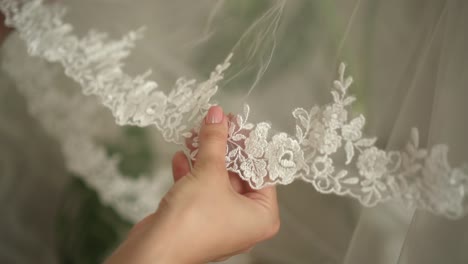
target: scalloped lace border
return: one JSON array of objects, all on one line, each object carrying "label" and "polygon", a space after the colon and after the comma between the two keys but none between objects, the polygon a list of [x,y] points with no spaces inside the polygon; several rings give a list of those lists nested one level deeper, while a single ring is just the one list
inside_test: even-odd
[{"label": "scalloped lace border", "polygon": [[[250,109],[247,104],[244,108],[244,113],[235,117],[230,123],[228,148],[225,161],[229,170],[237,173],[255,189],[274,184],[289,184],[297,178],[309,182],[320,192],[356,197],[366,207],[391,199],[399,200],[411,208],[420,208],[452,218],[461,217],[466,213],[467,204],[465,192],[468,182],[468,166],[452,167],[448,161],[448,146],[444,144],[433,145],[430,149],[420,148],[418,130],[413,128],[405,151],[384,151],[375,146],[376,138],[363,138],[364,116],[350,117],[349,109],[356,98],[347,94],[352,82],[352,77],[345,77],[345,64],[339,66],[339,79],[335,81],[332,91],[333,102],[323,106],[314,106],[308,111],[300,107],[292,113],[297,123],[294,137],[285,133],[269,134],[272,125],[264,122],[256,124],[247,122]],[[67,76],[78,82],[86,95],[98,95],[104,105],[110,109],[115,117],[117,124],[143,126],[154,125],[159,129],[166,140],[183,146],[186,138],[192,139],[191,158],[195,157],[197,150],[197,126],[209,107],[211,99],[217,91],[217,84],[223,77],[223,73],[229,66],[230,55],[223,64],[218,65],[207,81],[201,82],[180,78],[170,93],[166,94],[159,90],[156,82],[147,80],[150,72],[145,73],[134,78],[122,71],[123,61],[135,45],[135,41],[142,37],[142,30],[130,32],[119,41],[110,41],[105,33],[90,31],[83,39],[74,36],[72,26],[62,21],[66,9],[57,4],[44,6],[41,0],[25,1],[1,0],[0,7],[6,17],[6,24],[15,28],[28,47],[28,53],[62,65]],[[334,156],[342,151],[347,158],[342,170],[336,167]]]}]

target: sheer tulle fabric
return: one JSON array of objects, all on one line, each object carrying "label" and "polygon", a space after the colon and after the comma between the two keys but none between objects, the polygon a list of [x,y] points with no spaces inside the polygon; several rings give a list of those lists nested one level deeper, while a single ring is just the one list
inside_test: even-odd
[{"label": "sheer tulle fabric", "polygon": [[[70,12],[66,18],[82,36],[90,27],[107,33],[116,39],[130,31],[146,25],[145,37],[138,41],[130,56],[125,62],[124,72],[134,76],[152,67],[151,75],[168,94],[177,76],[189,76],[204,80],[215,65],[222,62],[232,50],[231,70],[226,72],[216,97],[219,103],[234,113],[241,113],[244,102],[250,105],[250,118],[259,130],[271,126],[260,122],[268,119],[273,126],[271,140],[296,158],[300,148],[279,130],[295,136],[297,132],[291,112],[298,107],[309,109],[315,105],[326,105],[334,99],[330,94],[340,61],[346,61],[355,84],[349,90],[358,99],[349,110],[349,122],[361,112],[366,118],[366,126],[358,125],[363,134],[379,138],[368,148],[377,147],[382,151],[404,151],[408,141],[415,140],[410,131],[417,126],[419,147],[431,149],[440,144],[447,146],[449,163],[466,173],[463,163],[468,160],[466,139],[467,123],[466,111],[468,58],[466,50],[467,36],[463,27],[467,23],[468,5],[462,1],[312,1],[279,2],[259,4],[258,14],[250,21],[229,9],[229,3],[222,1],[205,1],[194,3],[183,1],[79,1],[64,1]],[[276,239],[258,247],[252,254],[254,261],[270,263],[406,263],[464,263],[467,259],[462,250],[466,244],[464,211],[466,203],[462,194],[458,213],[425,203],[417,204],[423,200],[442,204],[455,192],[439,192],[444,179],[436,176],[432,182],[422,181],[422,188],[436,195],[396,199],[373,208],[361,208],[358,202],[345,198],[318,194],[311,185],[298,182],[279,188],[283,222],[281,233]],[[156,177],[122,182],[123,176],[115,169],[117,160],[107,157],[99,145],[90,144],[94,139],[111,135],[119,128],[109,129],[112,119],[95,98],[82,96],[79,85],[66,78],[60,66],[29,57],[18,36],[12,36],[4,48],[4,67],[26,98],[30,109],[47,131],[61,142],[67,167],[80,175],[101,194],[101,199],[112,206],[126,218],[135,221],[141,218],[147,208],[152,208],[169,184],[163,168],[157,168]],[[335,172],[343,169],[349,156],[348,149],[336,157]],[[271,148],[258,156],[269,156],[268,163],[284,154]],[[279,177],[270,183],[291,183],[288,179]],[[415,210],[413,205],[443,215],[436,216],[430,212]],[[157,149],[165,156],[166,146],[159,142]],[[323,185],[314,179],[315,189],[324,192]],[[468,185],[462,177],[454,186],[461,187]],[[254,172],[259,173],[264,166],[256,162]],[[444,161],[443,155],[433,157],[435,163]],[[446,216],[463,217],[455,221],[447,220]],[[348,177],[359,175],[359,171],[349,171]],[[109,175],[104,182],[99,182],[102,175]],[[108,121],[96,122],[96,116]],[[274,171],[268,167],[270,180]],[[279,170],[283,175],[290,170]]]}]

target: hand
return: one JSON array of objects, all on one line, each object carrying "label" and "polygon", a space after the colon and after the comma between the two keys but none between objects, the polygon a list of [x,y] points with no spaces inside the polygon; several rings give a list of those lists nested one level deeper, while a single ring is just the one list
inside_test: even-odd
[{"label": "hand", "polygon": [[177,153],[173,159],[173,174],[175,183],[162,200],[157,211],[136,225],[131,231],[127,239],[108,260],[106,264],[129,263],[141,264],[158,263],[167,263],[182,264],[203,263],[227,258],[233,255],[247,251],[256,244],[273,236],[278,232],[280,223],[278,213],[275,187],[267,187],[261,190],[253,190],[236,175],[228,173],[225,166],[225,157],[227,142],[228,125],[227,118],[220,107],[215,106],[210,109],[200,132],[200,144],[196,162],[191,170],[187,159],[183,153]]}]

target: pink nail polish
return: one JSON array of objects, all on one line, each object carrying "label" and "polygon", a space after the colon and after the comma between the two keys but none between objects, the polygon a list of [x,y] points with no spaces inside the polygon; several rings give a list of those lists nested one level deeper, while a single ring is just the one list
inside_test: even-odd
[{"label": "pink nail polish", "polygon": [[218,106],[212,106],[209,110],[207,115],[205,119],[205,123],[208,124],[219,124],[223,121],[224,115],[222,108]]}]

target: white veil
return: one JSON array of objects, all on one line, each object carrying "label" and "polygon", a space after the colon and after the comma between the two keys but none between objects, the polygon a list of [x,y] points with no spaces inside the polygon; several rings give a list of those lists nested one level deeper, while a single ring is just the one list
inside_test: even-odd
[{"label": "white veil", "polygon": [[[428,150],[419,173],[406,173],[408,188],[398,185],[398,196],[392,195],[374,207],[365,207],[365,198],[322,194],[328,190],[315,178],[309,182],[282,180],[290,185],[278,187],[282,222],[280,234],[274,239],[258,246],[246,259],[238,259],[240,263],[465,263],[468,259],[465,249],[468,245],[465,189],[468,185],[468,142],[464,138],[468,131],[465,101],[468,97],[468,32],[465,27],[468,22],[468,3],[462,0],[414,0],[380,1],[372,0],[334,1],[310,0],[282,1],[161,1],[87,0],[83,1],[61,1],[69,11],[63,20],[74,26],[76,36],[83,37],[89,29],[108,33],[111,39],[117,39],[144,26],[143,37],[131,45],[122,41],[115,49],[128,45],[131,53],[122,67],[124,73],[134,77],[151,68],[148,79],[157,81],[161,90],[169,95],[177,78],[184,75],[202,81],[210,78],[209,73],[232,52],[233,56],[213,99],[229,111],[239,115],[244,111],[243,103],[250,104],[249,120],[258,126],[268,119],[271,136],[285,132],[292,136],[297,133],[295,119],[291,113],[297,108],[305,108],[307,113],[313,106],[330,106],[334,81],[340,77],[337,71],[342,61],[348,66],[344,77],[351,75],[355,81],[347,92],[358,99],[349,108],[349,121],[363,114],[366,126],[360,125],[363,138],[377,138],[375,155],[389,155],[395,151],[410,153],[416,148]],[[48,134],[59,142],[64,156],[64,165],[99,193],[102,202],[112,207],[126,220],[137,221],[151,208],[155,208],[159,199],[170,184],[168,169],[170,154],[177,147],[164,141],[173,134],[152,128],[147,131],[154,156],[149,170],[143,172],[154,177],[127,178],[118,168],[116,159],[108,156],[103,145],[121,140],[122,129],[113,125],[114,120],[96,97],[82,95],[83,86],[66,77],[60,62],[29,56],[26,46],[33,51],[56,43],[29,42],[18,25],[27,25],[27,21],[16,21],[18,28],[3,45],[3,68],[18,90],[25,97],[29,110]],[[346,168],[348,149],[333,156],[334,172]],[[12,246],[5,237],[5,251],[16,252],[4,255],[19,261],[25,247]],[[295,156],[300,151],[292,141],[278,139]],[[64,178],[44,181],[56,187],[55,195],[59,195]],[[359,167],[352,167],[346,177],[359,177]],[[195,119],[183,119],[189,130],[197,123]],[[9,128],[13,117],[2,119],[2,127]],[[5,193],[0,200],[4,205],[11,197]],[[8,189],[18,188],[9,181],[3,180]],[[350,180],[349,184],[359,190],[360,183]],[[54,35],[36,36],[53,41]],[[18,205],[15,210],[25,210],[29,205]],[[8,160],[15,152],[2,153]],[[23,194],[20,199],[30,199],[32,194]],[[3,172],[4,179],[15,177]],[[5,138],[10,138],[12,133],[3,132]],[[32,147],[28,142],[18,148]],[[359,157],[354,157],[352,164],[356,164]],[[0,228],[8,230],[7,222]],[[23,221],[24,226],[36,226]],[[1,4],[15,1],[2,0]],[[31,237],[40,235],[32,232]]]}]

